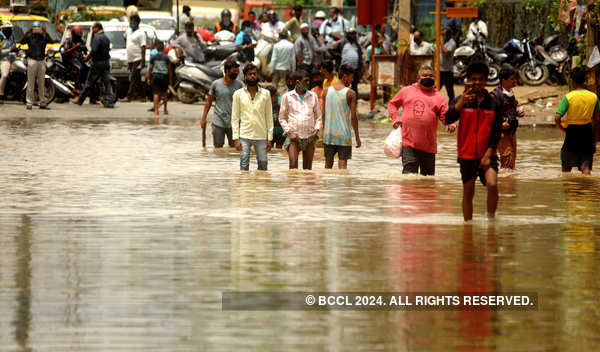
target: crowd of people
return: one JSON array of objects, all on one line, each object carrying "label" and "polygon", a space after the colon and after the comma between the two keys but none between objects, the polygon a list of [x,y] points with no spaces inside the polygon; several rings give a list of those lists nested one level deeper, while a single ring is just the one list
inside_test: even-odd
[{"label": "crowd of people", "polygon": [[[295,5],[290,21],[279,22],[274,11],[263,14],[257,20],[253,14],[243,21],[235,38],[235,45],[251,62],[254,56],[253,31],[259,30],[262,36],[274,42],[269,69],[272,85],[260,86],[258,68],[250,62],[241,67],[235,60],[224,63],[224,77],[212,82],[201,119],[201,127],[206,129],[208,113],[214,107],[212,130],[214,148],[222,148],[226,143],[240,151],[240,170],[249,170],[251,149],[255,150],[259,170],[268,170],[268,151],[274,147],[287,149],[290,169],[297,169],[301,152],[303,169],[311,170],[317,140],[322,137],[326,168],[333,168],[336,153],[339,169],[346,169],[352,156],[352,146],[361,147],[357,115],[358,83],[372,50],[377,54],[393,51],[390,40],[380,26],[376,27],[377,46],[363,51],[355,31],[337,8],[332,8],[328,18],[321,12],[311,24],[302,22],[303,8]],[[487,215],[493,218],[498,202],[497,174],[499,167],[514,169],[516,161],[518,119],[524,116],[513,91],[518,77],[510,65],[500,70],[500,85],[490,93],[485,89],[490,68],[484,62],[473,62],[467,69],[464,94],[454,97],[452,56],[461,35],[459,23],[452,19],[445,24],[440,55],[440,75],[448,100],[435,87],[435,70],[427,63],[419,69],[417,82],[400,90],[387,105],[394,129],[401,128],[403,174],[435,175],[438,120],[443,123],[448,134],[457,131],[458,161],[463,184],[463,213],[465,221],[472,218],[472,203],[477,177],[487,189]],[[562,170],[569,173],[574,166],[586,174],[590,174],[599,130],[600,104],[596,95],[585,89],[586,72],[576,68],[570,76],[575,89],[564,97],[556,113],[556,125],[566,133],[561,153]],[[163,43],[157,42],[147,49],[138,14],[133,13],[129,18],[130,26],[126,33],[126,47],[131,77],[127,100],[133,100],[141,90],[141,69],[146,66],[145,51],[152,50],[145,80],[153,92],[153,111],[157,115],[161,103],[167,115],[167,89],[172,83],[172,65]],[[98,22],[92,26],[93,37],[89,54],[84,49],[81,27],[71,28],[71,37],[63,46],[64,59],[80,69],[86,79],[80,94],[71,102],[81,105],[99,80],[103,81],[107,98],[106,107],[114,107],[116,99],[109,80],[110,66],[110,41],[103,31],[102,24]],[[44,101],[44,48],[51,40],[39,24],[35,24],[18,42],[27,44],[28,71],[27,110],[34,104],[34,87],[37,79],[40,109],[48,109]],[[206,44],[190,19],[183,26],[184,31],[172,46],[191,61],[203,62]],[[433,53],[431,44],[424,42],[420,31],[413,30],[410,48],[411,55],[429,55]],[[469,27],[467,38],[488,35],[485,24],[479,17]],[[215,30],[237,30],[230,13],[224,12]],[[0,96],[6,83],[4,56],[0,56],[2,74]],[[191,9],[185,6],[183,15],[191,19]],[[92,61],[88,72],[84,72],[85,61]],[[241,68],[245,81],[237,80]]]}]

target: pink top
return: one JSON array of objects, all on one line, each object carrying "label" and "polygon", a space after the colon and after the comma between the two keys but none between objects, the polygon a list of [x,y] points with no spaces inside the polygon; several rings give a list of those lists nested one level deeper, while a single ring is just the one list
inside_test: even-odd
[{"label": "pink top", "polygon": [[[417,82],[400,90],[392,100],[388,103],[388,110],[394,122],[401,122],[402,134],[402,145],[429,153],[437,153],[437,121],[438,119],[445,124],[445,115],[448,108],[448,103],[442,94],[437,89],[427,92],[422,90]],[[401,105],[403,108],[402,115],[399,115],[398,109]]]}]

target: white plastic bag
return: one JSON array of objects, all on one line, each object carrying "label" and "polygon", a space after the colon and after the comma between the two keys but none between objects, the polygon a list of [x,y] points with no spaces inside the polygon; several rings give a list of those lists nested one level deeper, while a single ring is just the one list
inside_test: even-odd
[{"label": "white plastic bag", "polygon": [[402,137],[401,128],[397,128],[392,131],[385,140],[384,145],[384,151],[387,156],[391,157],[396,159],[401,157],[402,143]]},{"label": "white plastic bag", "polygon": [[600,63],[600,54],[599,50],[597,46],[594,46],[592,53],[588,61],[587,66],[590,69],[594,67],[599,63]]}]

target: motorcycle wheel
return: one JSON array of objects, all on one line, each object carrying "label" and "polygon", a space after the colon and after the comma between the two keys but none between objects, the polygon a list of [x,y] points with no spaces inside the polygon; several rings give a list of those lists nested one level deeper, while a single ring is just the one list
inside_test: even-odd
[{"label": "motorcycle wheel", "polygon": [[497,86],[500,82],[499,74],[500,70],[501,69],[499,65],[495,64],[490,64],[489,67],[489,72],[487,84],[489,86]]},{"label": "motorcycle wheel", "polygon": [[178,100],[185,104],[191,104],[195,103],[198,99],[197,95],[187,92],[179,86],[177,89],[177,96]]},{"label": "motorcycle wheel", "polygon": [[45,92],[46,104],[50,104],[55,99],[56,95],[56,88],[49,79],[45,79]]},{"label": "motorcycle wheel", "polygon": [[522,65],[519,69],[519,76],[522,82],[528,85],[533,86],[537,86],[542,84],[546,82],[549,76],[549,69],[545,65],[541,64],[536,64],[533,68],[529,62]]}]

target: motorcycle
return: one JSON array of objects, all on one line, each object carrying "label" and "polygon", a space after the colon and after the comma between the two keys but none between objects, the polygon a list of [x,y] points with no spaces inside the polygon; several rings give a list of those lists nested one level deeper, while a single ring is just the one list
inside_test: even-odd
[{"label": "motorcycle", "polygon": [[[19,100],[25,102],[28,82],[27,77],[27,60],[24,51],[21,51],[17,54],[11,52],[9,59],[11,62],[11,66],[9,76],[5,90],[5,95],[7,100]],[[45,80],[45,99],[47,104],[49,104],[55,99],[56,93],[56,85],[46,73]]]},{"label": "motorcycle", "polygon": [[548,37],[542,40],[541,37],[538,41],[539,44],[535,46],[536,50],[544,59],[544,64],[550,69],[550,75],[547,82],[557,85],[568,83],[568,73],[571,62],[568,50],[558,43],[559,36],[555,34]]},{"label": "motorcycle", "polygon": [[503,50],[508,56],[506,62],[510,64],[518,70],[519,77],[522,82],[528,85],[535,86],[540,85],[547,81],[550,74],[550,72],[546,64],[553,64],[537,51],[534,43],[530,38],[527,32],[523,32],[523,40],[513,39],[507,42],[503,48]]},{"label": "motorcycle", "polygon": [[488,52],[488,48],[484,41],[479,40],[475,40],[470,43],[465,42],[459,47],[455,51],[453,55],[454,59],[454,76],[456,80],[463,80],[466,76],[467,67],[473,62],[479,61],[483,61],[487,63],[489,67],[489,72],[487,84],[491,86],[498,85],[499,83],[499,76],[500,66]]},{"label": "motorcycle", "polygon": [[[49,51],[46,60],[46,71],[57,90],[57,99],[65,103],[69,98],[77,96],[80,93],[84,86],[86,77],[81,77],[77,68],[72,65],[64,63],[61,59],[56,56],[55,52]],[[105,94],[104,86],[100,84],[93,88],[90,96],[95,97],[99,97],[99,99],[105,106],[109,103]],[[113,92],[116,92],[117,82],[116,78],[110,77]],[[84,65],[89,65],[88,63],[84,63]]]}]

